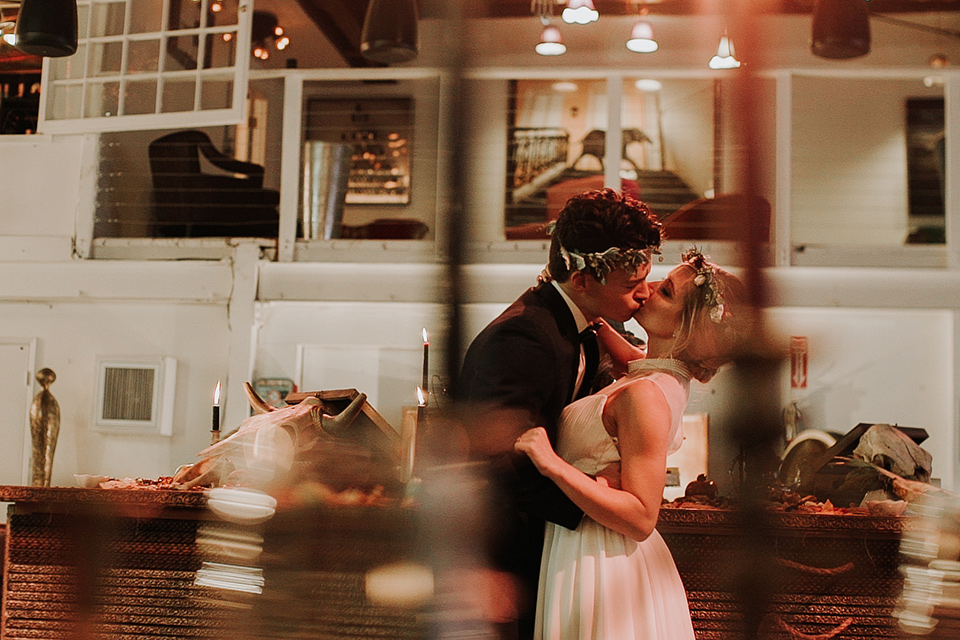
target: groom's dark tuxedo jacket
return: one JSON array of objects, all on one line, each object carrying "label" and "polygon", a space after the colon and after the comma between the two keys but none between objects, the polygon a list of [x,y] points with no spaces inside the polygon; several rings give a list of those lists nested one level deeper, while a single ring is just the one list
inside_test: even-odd
[{"label": "groom's dark tuxedo jacket", "polygon": [[[574,317],[561,295],[551,283],[542,283],[524,293],[476,337],[466,353],[457,386],[459,399],[467,403],[465,426],[478,457],[489,459],[493,484],[497,489],[492,499],[494,537],[491,550],[495,564],[518,575],[532,589],[530,607],[534,609],[545,520],[575,529],[584,514],[554,483],[541,475],[526,456],[513,453],[512,442],[529,427],[544,426],[555,447],[558,420],[563,409],[572,399],[580,358],[580,341]],[[496,419],[502,409],[513,417],[513,422]],[[584,384],[588,384],[594,372],[587,371]]]}]

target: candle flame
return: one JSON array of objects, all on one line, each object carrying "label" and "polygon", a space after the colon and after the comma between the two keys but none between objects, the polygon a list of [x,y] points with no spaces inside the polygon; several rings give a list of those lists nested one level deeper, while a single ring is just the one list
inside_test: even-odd
[{"label": "candle flame", "polygon": [[425,406],[425,398],[424,393],[420,386],[416,386],[416,392],[419,406]]},{"label": "candle flame", "polygon": [[214,398],[214,405],[219,406],[220,400],[221,384],[219,379],[215,389]]},{"label": "candle flame", "polygon": [[429,344],[429,340],[427,331],[424,327],[422,330],[422,336],[424,345],[425,344]]}]

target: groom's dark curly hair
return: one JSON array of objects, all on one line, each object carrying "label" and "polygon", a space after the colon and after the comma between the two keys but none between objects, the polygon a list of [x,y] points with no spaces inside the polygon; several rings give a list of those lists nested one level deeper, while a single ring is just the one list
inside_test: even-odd
[{"label": "groom's dark curly hair", "polygon": [[[572,273],[561,253],[561,246],[569,252],[578,253],[601,253],[612,247],[642,250],[649,248],[658,251],[662,238],[662,225],[649,207],[644,203],[632,197],[609,188],[587,191],[570,198],[561,211],[553,231],[548,264],[551,277],[559,282],[567,281]],[[590,274],[599,279],[598,274]]]}]

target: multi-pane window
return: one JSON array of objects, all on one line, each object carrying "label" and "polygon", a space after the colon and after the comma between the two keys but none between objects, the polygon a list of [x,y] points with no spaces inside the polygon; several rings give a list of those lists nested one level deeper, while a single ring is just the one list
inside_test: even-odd
[{"label": "multi-pane window", "polygon": [[241,118],[246,91],[247,61],[238,53],[249,51],[251,0],[78,0],[79,50],[72,56],[45,60],[40,130],[50,133],[128,130],[237,123]]}]

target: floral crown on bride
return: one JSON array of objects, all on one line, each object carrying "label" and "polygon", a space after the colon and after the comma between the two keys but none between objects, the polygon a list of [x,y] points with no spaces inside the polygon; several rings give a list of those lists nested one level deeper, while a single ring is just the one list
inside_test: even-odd
[{"label": "floral crown on bride", "polygon": [[724,308],[723,287],[717,277],[716,266],[708,261],[708,256],[704,256],[696,246],[680,254],[682,262],[694,268],[696,272],[693,283],[698,287],[704,287],[704,303],[710,308],[709,317],[715,323],[720,323],[724,316]]}]

